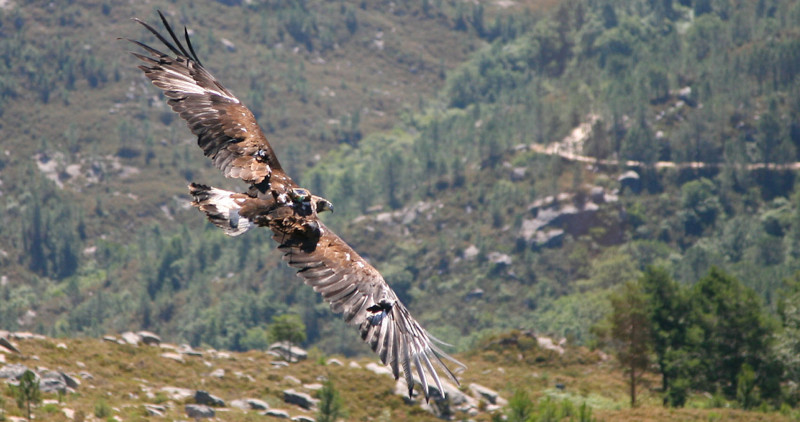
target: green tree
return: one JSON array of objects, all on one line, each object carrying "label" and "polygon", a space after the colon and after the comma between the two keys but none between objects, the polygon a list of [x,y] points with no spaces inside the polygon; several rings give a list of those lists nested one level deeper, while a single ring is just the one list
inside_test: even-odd
[{"label": "green tree", "polygon": [[652,342],[651,327],[649,318],[647,298],[639,282],[629,281],[622,285],[620,291],[613,294],[610,299],[612,308],[611,314],[607,315],[606,320],[593,327],[593,330],[601,342],[607,344],[613,349],[618,361],[622,364],[627,377],[632,408],[636,405],[637,386],[650,363],[649,355],[651,350]]},{"label": "green tree", "polygon": [[781,377],[775,375],[776,368],[770,357],[774,330],[770,319],[763,311],[757,294],[742,284],[739,280],[713,266],[707,275],[697,282],[692,291],[699,326],[702,331],[700,338],[699,348],[703,353],[701,360],[703,383],[702,387],[709,391],[721,390],[728,398],[735,398],[738,379],[746,363],[757,374],[756,383],[761,390],[762,397],[767,398],[778,396],[780,389],[777,383]]},{"label": "green tree", "polygon": [[611,335],[614,342],[618,360],[624,365],[628,378],[632,408],[636,405],[636,387],[649,364],[649,355],[651,347],[651,329],[648,318],[646,298],[639,284],[634,282],[628,282],[623,285],[621,293],[612,297],[611,302],[613,310],[611,317]]},{"label": "green tree", "polygon": [[335,422],[340,418],[346,416],[343,406],[343,402],[338,391],[331,380],[326,380],[323,384],[323,388],[319,390],[318,397],[320,399],[316,421],[318,422]]},{"label": "green tree", "polygon": [[38,378],[34,372],[27,369],[20,379],[18,385],[12,387],[16,402],[19,408],[26,411],[28,421],[31,421],[31,406],[41,402],[41,395],[39,386],[40,382]]},{"label": "green tree", "polygon": [[246,350],[265,350],[269,345],[267,332],[262,327],[252,327],[246,330],[244,337],[241,341],[241,346]]},{"label": "green tree", "polygon": [[[800,385],[800,273],[795,275],[793,280],[790,281],[791,285],[789,289],[781,295],[782,299],[778,303],[778,313],[781,319],[782,325],[782,329],[775,337],[773,348],[776,358],[784,368],[786,378],[795,386]],[[793,394],[798,394],[797,387],[794,387],[795,391],[789,392]]]},{"label": "green tree", "polygon": [[648,266],[640,279],[640,284],[647,298],[648,317],[651,325],[653,350],[662,376],[662,390],[665,394],[664,399],[664,405],[682,406],[685,401],[686,385],[689,380],[683,379],[688,353],[688,332],[691,321],[689,313],[690,307],[684,293],[679,284],[672,279],[666,269],[660,267]]},{"label": "green tree", "polygon": [[721,208],[714,184],[709,180],[705,178],[688,182],[681,187],[681,211],[679,211],[679,217],[683,222],[685,230],[688,234],[698,235],[702,234],[704,228],[713,225]]},{"label": "green tree", "polygon": [[304,342],[306,338],[306,327],[299,315],[293,314],[284,314],[274,318],[268,328],[268,334],[271,342],[288,342],[289,354],[288,361],[292,361],[291,346]]}]

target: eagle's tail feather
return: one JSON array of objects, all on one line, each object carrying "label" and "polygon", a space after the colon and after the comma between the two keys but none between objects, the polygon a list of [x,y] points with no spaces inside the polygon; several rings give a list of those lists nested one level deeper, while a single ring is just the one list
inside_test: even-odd
[{"label": "eagle's tail feather", "polygon": [[241,202],[237,200],[237,196],[242,196],[244,195],[215,188],[200,184],[192,183],[188,187],[193,198],[192,205],[203,211],[211,222],[222,229],[228,236],[237,236],[242,234],[248,230],[252,225],[250,221],[239,214],[241,207]]}]

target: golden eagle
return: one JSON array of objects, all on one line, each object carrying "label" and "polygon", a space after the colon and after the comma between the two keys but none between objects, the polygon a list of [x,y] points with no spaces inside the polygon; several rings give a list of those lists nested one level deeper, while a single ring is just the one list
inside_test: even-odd
[{"label": "golden eagle", "polygon": [[211,222],[232,236],[240,235],[253,226],[269,227],[287,264],[298,269],[298,275],[328,302],[333,312],[343,313],[344,321],[359,328],[361,336],[389,367],[397,380],[401,366],[411,396],[414,384],[412,364],[415,368],[426,398],[430,396],[429,379],[443,396],[444,390],[434,364],[456,383],[456,377],[441,359],[445,359],[460,367],[465,366],[437,347],[437,341],[412,316],[377,270],[320,221],[317,214],[333,208],[330,202],[297,185],[283,170],[273,150],[250,110],[203,67],[190,42],[188,31],[184,28],[185,46],[173,31],[163,14],[158,12],[170,39],[148,24],[138,19],[134,19],[152,33],[173,54],[166,54],[139,41],[128,40],[145,50],[150,55],[131,53],[145,63],[139,67],[155,86],[164,92],[172,109],[186,121],[204,153],[226,177],[241,179],[250,185],[248,192],[236,193],[194,183],[189,185],[193,205],[203,211]]}]

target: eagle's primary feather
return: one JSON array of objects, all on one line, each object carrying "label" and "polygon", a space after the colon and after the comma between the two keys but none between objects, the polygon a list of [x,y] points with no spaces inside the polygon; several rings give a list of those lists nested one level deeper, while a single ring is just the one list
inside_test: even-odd
[{"label": "eagle's primary feather", "polygon": [[411,315],[378,271],[318,219],[317,212],[333,209],[331,203],[296,185],[283,170],[273,150],[251,112],[202,66],[189,40],[188,30],[184,29],[185,46],[175,34],[163,14],[158,14],[169,35],[169,40],[144,21],[135,19],[155,36],[172,54],[166,54],[139,41],[129,40],[145,50],[149,55],[131,53],[145,63],[139,66],[156,87],[160,88],[168,99],[168,103],[188,124],[204,153],[225,176],[240,179],[251,185],[247,193],[236,193],[193,183],[189,186],[194,205],[204,212],[211,221],[232,236],[239,235],[256,225],[270,228],[286,263],[297,269],[299,276],[328,302],[333,312],[342,314],[347,323],[358,328],[362,338],[391,370],[396,380],[402,371],[411,392],[415,381],[411,366],[415,368],[425,396],[429,398],[429,379],[442,394],[444,390],[435,366],[454,382],[459,382],[442,358],[459,367],[465,366],[438,348],[437,341]]}]

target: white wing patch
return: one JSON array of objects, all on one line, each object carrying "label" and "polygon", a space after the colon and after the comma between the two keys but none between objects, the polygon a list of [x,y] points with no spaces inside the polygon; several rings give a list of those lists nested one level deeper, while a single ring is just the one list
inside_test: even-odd
[{"label": "white wing patch", "polygon": [[208,202],[214,205],[221,216],[225,221],[226,225],[216,224],[220,227],[230,236],[237,236],[244,233],[252,226],[248,219],[240,217],[239,212],[241,208],[241,201],[232,197],[233,192],[215,188],[209,189],[209,197]]},{"label": "white wing patch", "polygon": [[238,99],[230,96],[222,92],[200,86],[195,80],[187,75],[177,71],[168,67],[162,67],[163,70],[173,76],[173,79],[168,80],[167,85],[165,88],[173,90],[177,89],[184,93],[201,95],[208,94],[216,95],[230,100],[235,103],[241,103]]}]

